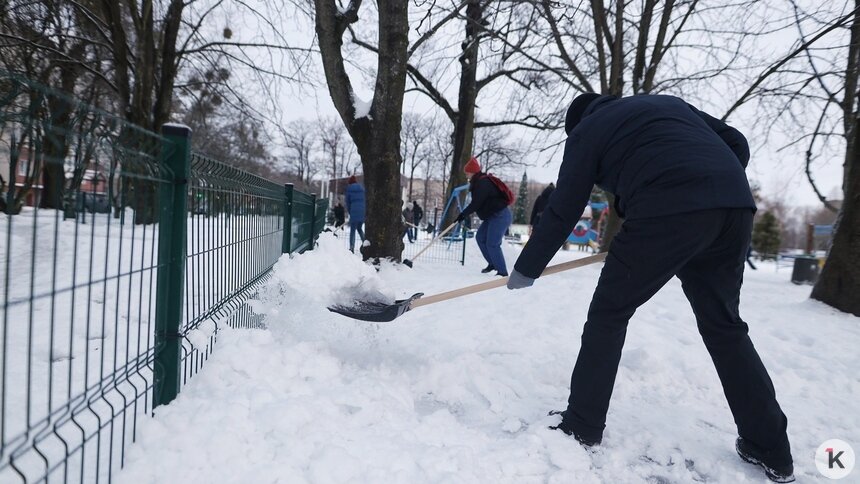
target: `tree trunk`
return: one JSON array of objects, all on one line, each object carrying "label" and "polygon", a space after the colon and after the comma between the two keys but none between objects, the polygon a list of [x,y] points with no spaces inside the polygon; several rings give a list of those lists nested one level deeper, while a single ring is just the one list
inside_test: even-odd
[{"label": "tree trunk", "polygon": [[[851,29],[851,36],[845,75],[845,97],[841,105],[843,113],[846,142],[843,185],[844,196],[843,203],[837,218],[832,246],[821,274],[813,289],[811,297],[846,312],[860,316],[860,259],[860,172],[858,168],[860,164],[860,132],[857,128],[855,113],[857,98],[856,90],[860,76],[860,16],[855,15]],[[855,0],[855,6],[860,6],[860,0]]]},{"label": "tree trunk", "polygon": [[365,260],[370,259],[389,258],[399,261],[404,246],[402,238],[403,225],[401,221],[401,201],[399,164],[397,162],[399,149],[386,147],[384,143],[375,143],[367,155],[362,154],[362,160],[368,159],[373,161],[369,163],[363,163],[367,214],[365,233],[370,245],[360,249]]},{"label": "tree trunk", "polygon": [[[454,129],[454,144],[449,179],[444,204],[449,199],[455,188],[464,184],[467,180],[463,168],[471,156],[474,133],[474,118],[477,93],[477,66],[480,42],[479,34],[483,17],[483,8],[479,0],[470,0],[466,10],[467,23],[465,40],[462,44],[462,53],[460,57],[461,71],[458,95],[458,109]],[[452,223],[457,214],[449,211],[441,226],[446,226]]]},{"label": "tree trunk", "polygon": [[389,258],[399,261],[403,250],[401,212],[400,168],[402,163],[401,148],[401,122],[406,80],[408,36],[408,3],[397,0],[378,0],[378,67],[373,98],[368,113],[356,113],[357,100],[344,64],[342,50],[342,36],[348,25],[358,21],[358,11],[362,2],[355,0],[351,1],[346,11],[339,10],[333,0],[315,0],[316,12],[316,29],[323,66],[332,101],[355,144],[362,162],[366,194],[366,234],[369,245],[360,249],[365,259]]},{"label": "tree trunk", "polygon": [[609,211],[605,221],[602,222],[605,224],[600,244],[600,252],[607,252],[615,235],[617,234],[623,224],[623,220],[617,213],[614,206],[615,196],[608,192],[604,192],[609,206]]},{"label": "tree trunk", "polygon": [[[42,174],[43,186],[40,202],[41,208],[60,209],[64,207],[65,171],[65,160],[69,151],[69,138],[75,128],[73,118],[75,107],[68,102],[64,97],[52,95],[47,99],[50,119],[50,128],[45,131],[45,161]],[[76,64],[72,63],[60,70],[60,91],[74,95],[78,77],[79,68]],[[85,49],[85,44],[81,42],[71,49],[70,54],[74,59],[83,56]],[[77,123],[84,123],[82,119]]]},{"label": "tree trunk", "polygon": [[[860,157],[853,153],[851,159],[846,161],[846,170],[850,177],[845,184],[846,189],[842,207],[836,222],[833,243],[820,276],[813,289],[811,297],[846,312],[860,316],[860,178],[859,173]],[[855,129],[855,144],[857,133]]]}]

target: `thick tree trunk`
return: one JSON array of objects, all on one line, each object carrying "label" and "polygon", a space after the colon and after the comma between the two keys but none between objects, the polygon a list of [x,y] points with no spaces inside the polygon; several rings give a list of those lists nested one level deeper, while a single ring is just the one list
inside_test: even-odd
[{"label": "thick tree trunk", "polygon": [[843,204],[837,219],[833,243],[820,276],[813,289],[811,297],[846,312],[860,316],[860,178],[859,174],[860,158],[856,154],[847,162],[846,171],[851,175],[845,184],[846,190]]},{"label": "thick tree trunk", "polygon": [[[843,185],[844,196],[842,206],[836,221],[833,243],[820,276],[813,289],[811,297],[846,312],[860,316],[860,172],[858,168],[860,164],[860,132],[855,114],[857,99],[857,87],[860,76],[860,16],[855,15],[851,28],[851,34],[845,76],[845,96],[841,104],[843,113],[846,144]],[[855,6],[860,8],[860,0],[855,0]]]},{"label": "thick tree trunk", "polygon": [[[83,129],[80,125],[84,120],[73,121],[75,107],[68,102],[66,98],[59,96],[50,96],[48,100],[49,115],[51,119],[50,127],[45,136],[45,162],[42,174],[43,182],[43,189],[40,202],[41,208],[64,209],[65,171],[65,160],[69,152],[70,138],[74,139],[74,132],[75,128]],[[79,67],[73,63],[60,70],[60,90],[73,96],[79,76]],[[83,56],[86,49],[85,45],[82,41],[70,50],[71,58],[78,58]]]},{"label": "thick tree trunk", "polygon": [[371,111],[372,122],[369,156],[361,156],[368,198],[367,202],[367,238],[372,244],[361,249],[365,259],[389,258],[399,261],[404,247],[402,236],[404,228],[401,219],[401,191],[399,170],[403,162],[401,154],[401,132],[403,101],[406,86],[408,33],[408,4],[399,0],[380,0],[378,4],[379,14],[379,37],[378,72]]},{"label": "thick tree trunk", "polygon": [[401,198],[399,165],[396,161],[398,150],[379,145],[368,154],[367,159],[374,160],[369,163],[363,163],[364,177],[366,193],[366,204],[367,216],[365,232],[370,245],[360,249],[365,260],[369,259],[388,258],[399,261],[404,246],[402,238],[403,228],[401,221]]},{"label": "thick tree trunk", "polygon": [[617,234],[623,224],[623,220],[617,213],[614,207],[615,195],[604,191],[609,205],[609,211],[607,215],[607,220],[603,222],[605,225],[602,236],[600,246],[600,252],[607,252],[615,235]]},{"label": "thick tree trunk", "polygon": [[316,12],[316,28],[325,75],[332,101],[356,146],[362,162],[366,194],[366,234],[369,245],[360,249],[365,259],[386,258],[400,260],[403,247],[402,236],[400,174],[402,159],[400,147],[402,112],[406,80],[408,35],[408,3],[397,0],[378,0],[377,5],[379,16],[378,66],[373,99],[368,112],[356,112],[357,100],[349,77],[346,72],[342,52],[342,36],[348,25],[357,22],[361,1],[353,0],[345,11],[340,11],[332,0],[315,0]]},{"label": "thick tree trunk", "polygon": [[[453,133],[454,144],[448,185],[446,191],[445,204],[455,188],[464,184],[467,180],[463,168],[471,156],[473,143],[475,106],[478,91],[477,86],[477,68],[480,40],[479,35],[483,18],[483,9],[479,0],[471,0],[466,9],[467,22],[465,39],[462,44],[462,54],[460,58],[461,72],[458,95],[458,109]],[[450,211],[442,225],[446,226],[452,223],[457,214]]]}]

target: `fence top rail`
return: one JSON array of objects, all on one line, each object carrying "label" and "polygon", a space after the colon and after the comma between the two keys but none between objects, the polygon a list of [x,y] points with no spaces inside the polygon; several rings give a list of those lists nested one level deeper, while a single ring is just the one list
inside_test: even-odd
[{"label": "fence top rail", "polygon": [[273,182],[255,174],[216,160],[198,152],[193,152],[191,158],[191,174],[196,186],[192,187],[199,189],[229,187],[248,194],[262,196],[270,198],[282,199],[284,195],[283,185]]}]

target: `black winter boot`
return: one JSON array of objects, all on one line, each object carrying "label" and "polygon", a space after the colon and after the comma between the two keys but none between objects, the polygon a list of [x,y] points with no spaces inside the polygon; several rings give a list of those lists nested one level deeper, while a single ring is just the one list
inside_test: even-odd
[{"label": "black winter boot", "polygon": [[774,450],[766,451],[749,441],[739,436],[736,441],[736,451],[743,461],[762,467],[765,472],[767,477],[772,481],[780,483],[787,483],[795,481],[793,474],[793,465],[789,450],[786,445]]},{"label": "black winter boot", "polygon": [[601,440],[592,440],[584,438],[576,433],[575,431],[565,424],[565,420],[564,418],[566,411],[553,410],[548,413],[549,416],[558,415],[562,416],[562,421],[556,426],[550,426],[547,428],[554,430],[560,430],[566,434],[575,438],[579,443],[587,448],[600,445]]},{"label": "black winter boot", "polygon": [[487,267],[481,270],[481,273],[488,273],[496,269],[494,267],[491,263]]}]

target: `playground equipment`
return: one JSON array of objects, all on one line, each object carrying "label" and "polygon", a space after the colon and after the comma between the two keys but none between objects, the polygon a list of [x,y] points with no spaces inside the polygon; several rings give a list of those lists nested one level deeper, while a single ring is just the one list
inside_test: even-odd
[{"label": "playground equipment", "polygon": [[[451,195],[447,201],[441,217],[438,221],[435,230],[436,234],[440,231],[442,223],[446,220],[446,217],[454,202],[456,203],[458,213],[461,213],[470,200],[470,196],[468,192],[469,185],[468,183],[454,188]],[[467,193],[465,199],[461,204],[460,195],[464,192]]]},{"label": "playground equipment", "polygon": [[[605,212],[608,207],[607,202],[588,202],[593,215],[596,213],[601,214],[599,217],[585,218],[580,219],[567,239],[568,243],[582,246],[599,247],[600,234],[601,232],[600,227],[604,222]],[[593,222],[595,218],[599,220],[596,226]]]}]

